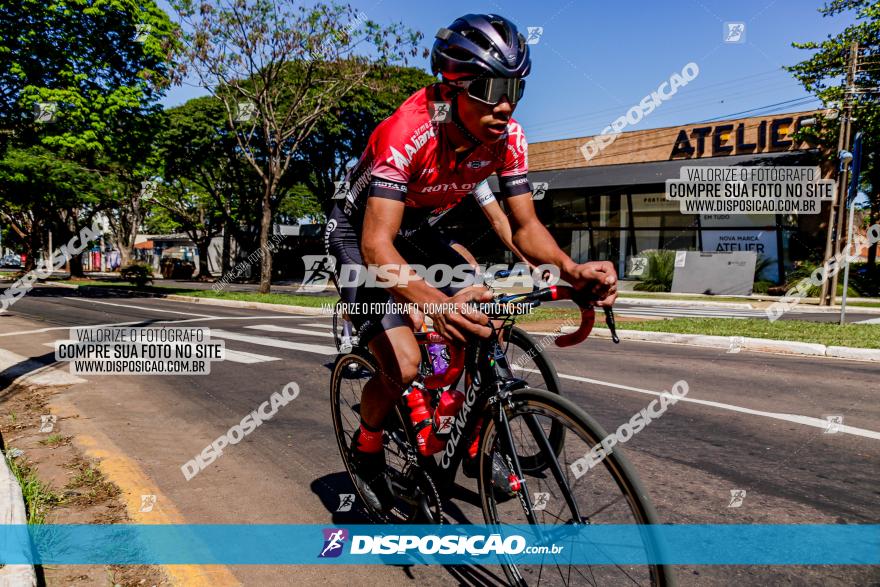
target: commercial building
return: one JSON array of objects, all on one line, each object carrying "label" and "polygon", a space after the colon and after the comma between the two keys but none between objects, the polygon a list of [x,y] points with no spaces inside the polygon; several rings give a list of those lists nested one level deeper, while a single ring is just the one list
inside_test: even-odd
[{"label": "commercial building", "polygon": [[[792,133],[820,113],[810,111],[743,118],[621,133],[601,149],[587,149],[588,154],[598,153],[588,160],[582,147],[595,138],[594,148],[604,137],[589,137],[534,143],[529,146],[530,180],[534,188],[547,187],[543,197],[535,202],[538,214],[560,244],[577,261],[612,260],[623,277],[630,273],[630,259],[653,249],[712,251],[754,251],[770,262],[762,277],[776,282],[794,262],[824,249],[827,202],[819,214],[785,215],[763,214],[739,215],[681,214],[678,203],[665,200],[665,180],[678,178],[681,166],[774,166],[781,165],[820,166],[824,178],[833,172],[820,150],[791,138]],[[452,211],[443,224],[450,227],[461,242],[473,250],[481,261],[513,260],[491,233],[474,205],[469,202]]]}]

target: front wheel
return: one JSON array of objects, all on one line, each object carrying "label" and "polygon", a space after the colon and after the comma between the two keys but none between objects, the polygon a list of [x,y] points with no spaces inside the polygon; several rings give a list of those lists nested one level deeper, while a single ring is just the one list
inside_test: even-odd
[{"label": "front wheel", "polygon": [[[480,443],[479,466],[479,489],[483,514],[487,525],[506,525],[657,524],[656,514],[632,467],[617,448],[599,462],[586,467],[581,459],[607,435],[598,423],[572,402],[555,394],[529,388],[514,391],[493,418],[487,416]],[[505,559],[504,572],[512,585],[672,585],[671,569],[663,565],[604,564],[600,565],[578,564],[565,556],[548,554],[539,564],[513,555]],[[518,444],[527,439],[531,446],[527,451],[539,453],[548,464],[540,471],[531,473],[521,467],[515,455],[524,452]],[[563,450],[556,456],[545,433],[553,424],[562,427],[564,439]],[[647,557],[655,556],[659,548],[645,532],[639,532]],[[570,556],[574,544],[561,551]]]}]

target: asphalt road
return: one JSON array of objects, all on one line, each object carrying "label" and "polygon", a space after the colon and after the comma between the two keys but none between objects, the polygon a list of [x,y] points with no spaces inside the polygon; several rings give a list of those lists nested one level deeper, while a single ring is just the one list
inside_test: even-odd
[{"label": "asphalt road", "polygon": [[[213,364],[210,376],[93,377],[62,392],[128,455],[135,459],[191,523],[332,523],[365,521],[359,512],[338,513],[339,494],[354,492],[341,464],[330,418],[328,386],[333,353],[328,318],[296,316],[108,294],[86,298],[71,290],[37,288],[0,317],[0,348],[26,356],[46,355],[50,341],[66,338],[69,326],[128,323],[165,325],[172,320],[212,328],[237,355],[237,360]],[[689,396],[630,440],[624,450],[637,470],[664,523],[879,523],[878,480],[880,476],[880,405],[876,397],[880,366],[868,363],[631,342],[616,346],[605,340],[591,340],[573,349],[548,348],[567,394],[610,431],[647,405],[656,393],[683,379],[689,383]],[[299,585],[319,580],[327,584],[447,585],[493,583],[498,578],[485,569],[420,567],[256,567],[231,567],[237,578],[247,585]],[[880,583],[880,569],[863,567],[791,567],[702,566],[677,568],[682,585],[870,585]],[[291,380],[302,390],[298,398],[188,483],[179,467]],[[482,522],[479,510],[464,489],[445,509],[453,521]],[[849,432],[827,434],[821,420],[827,415],[842,415]],[[741,507],[729,507],[732,489],[747,491]]]}]

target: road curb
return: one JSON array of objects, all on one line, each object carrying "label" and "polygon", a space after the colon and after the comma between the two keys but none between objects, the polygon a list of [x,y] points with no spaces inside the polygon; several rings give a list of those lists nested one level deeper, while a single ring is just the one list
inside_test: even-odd
[{"label": "road curb", "polygon": [[[0,525],[27,525],[27,519],[24,500],[20,485],[10,469],[5,454],[0,453]],[[37,582],[34,565],[14,564],[0,568],[0,585],[12,587],[35,587]]]},{"label": "road curb", "polygon": [[328,315],[320,308],[267,303],[261,302],[252,302],[236,300],[227,300],[212,298],[199,298],[179,295],[177,294],[172,294],[159,298],[169,300],[237,308],[253,309],[273,311],[300,315],[315,316]]},{"label": "road curb", "polygon": [[[616,331],[622,340],[642,341],[669,344],[681,344],[701,347],[735,349],[762,352],[876,362],[880,362],[880,349],[871,349],[850,347],[828,346],[821,344],[758,338],[704,335],[628,330],[620,330]],[[597,328],[592,331],[591,336],[605,339],[610,338],[610,330]],[[561,333],[574,332],[577,327],[563,327]],[[537,333],[533,334],[560,334],[558,333]]]},{"label": "road curb", "polygon": [[633,305],[657,306],[676,307],[690,307],[694,306],[703,307],[711,307],[733,309],[756,309],[751,303],[745,302],[719,302],[700,300],[678,300],[672,299],[668,300],[660,299],[629,297],[621,295],[617,301]]}]

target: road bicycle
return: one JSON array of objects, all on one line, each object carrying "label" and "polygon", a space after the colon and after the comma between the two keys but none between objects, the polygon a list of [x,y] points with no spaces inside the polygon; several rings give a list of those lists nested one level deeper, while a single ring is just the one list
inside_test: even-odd
[{"label": "road bicycle", "polygon": [[[493,302],[479,307],[489,317],[493,335],[465,346],[462,373],[455,384],[466,396],[449,429],[448,438],[439,453],[426,457],[420,452],[406,397],[415,388],[437,401],[438,393],[422,385],[431,368],[426,346],[440,337],[436,332],[414,332],[423,356],[420,376],[385,419],[383,438],[387,473],[396,501],[386,513],[366,507],[369,516],[379,523],[444,523],[443,503],[454,487],[456,475],[463,462],[474,463],[479,499],[485,523],[494,526],[530,524],[656,524],[657,516],[633,469],[617,447],[585,472],[571,464],[588,453],[608,435],[601,426],[571,400],[551,391],[532,388],[515,373],[506,353],[514,339],[511,334],[516,318],[546,300],[573,299],[581,309],[581,322],[576,331],[556,338],[557,346],[570,346],[585,340],[593,327],[596,312],[588,300],[570,287],[548,287],[528,293],[496,296]],[[509,556],[501,566],[510,585],[615,585],[619,584],[672,585],[673,579],[668,566],[655,564],[568,565],[556,558],[532,565]],[[340,451],[349,475],[351,438],[359,425],[362,386],[377,372],[377,364],[366,347],[360,346],[336,358],[331,379],[332,418]],[[650,560],[656,560],[657,545],[643,532],[643,546]],[[606,307],[606,322],[617,343],[613,313]]]}]

